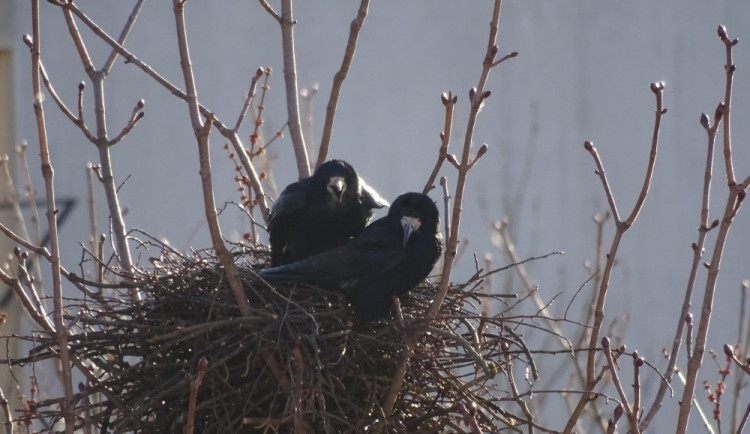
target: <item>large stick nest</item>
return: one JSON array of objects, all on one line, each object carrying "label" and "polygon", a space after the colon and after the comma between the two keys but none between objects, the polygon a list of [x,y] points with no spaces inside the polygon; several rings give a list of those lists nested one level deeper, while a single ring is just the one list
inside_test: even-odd
[{"label": "large stick nest", "polygon": [[[518,354],[522,363],[532,363],[522,342],[499,317],[481,316],[482,295],[470,285],[452,285],[437,319],[428,324],[422,320],[438,289],[424,282],[401,301],[402,318],[360,325],[342,296],[304,285],[270,286],[259,280],[252,269],[265,260],[263,254],[250,253],[240,260],[242,280],[253,314],[242,317],[218,260],[207,252],[188,257],[164,254],[149,272],[137,278],[144,300],[139,304],[131,302],[127,290],[101,290],[100,297],[68,300],[69,319],[78,319],[69,336],[74,357],[88,366],[95,377],[86,378],[79,387],[75,402],[80,425],[89,424],[105,432],[184,432],[190,414],[191,388],[198,392],[194,400],[195,432],[209,433],[272,432],[367,432],[383,424],[386,432],[440,432],[469,430],[466,424],[493,432],[520,422],[500,408],[500,401],[509,397],[493,384],[492,377],[506,370]],[[383,405],[410,347],[413,352],[391,415],[386,415]],[[30,356],[19,363],[56,356],[55,340],[38,341]],[[60,398],[39,402],[36,411],[39,417],[60,418]]]}]

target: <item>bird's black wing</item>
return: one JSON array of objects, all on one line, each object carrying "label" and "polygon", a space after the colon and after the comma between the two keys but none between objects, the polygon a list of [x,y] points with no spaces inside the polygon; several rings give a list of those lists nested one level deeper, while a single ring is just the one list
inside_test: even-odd
[{"label": "bird's black wing", "polygon": [[379,209],[390,205],[388,201],[381,196],[379,194],[376,190],[371,187],[359,176],[359,182],[361,190],[361,199],[364,206],[369,209]]},{"label": "bird's black wing", "polygon": [[309,202],[310,192],[310,183],[305,179],[288,185],[282,192],[272,207],[269,217],[269,227],[276,223],[288,219],[306,208]]},{"label": "bird's black wing", "polygon": [[287,263],[293,260],[292,254],[288,250],[288,242],[292,231],[304,214],[309,204],[311,184],[308,178],[288,185],[283,191],[272,207],[269,217],[268,224],[268,228],[272,253],[271,262],[275,265]]},{"label": "bird's black wing", "polygon": [[400,238],[387,233],[389,228],[380,225],[376,222],[369,226],[357,237],[346,243],[301,260],[277,267],[268,268],[258,273],[266,280],[272,282],[286,281],[290,282],[299,281],[313,283],[328,289],[346,292],[348,288],[356,287],[363,280],[371,279],[375,276],[389,271],[400,263],[405,258],[405,252],[400,246]]}]

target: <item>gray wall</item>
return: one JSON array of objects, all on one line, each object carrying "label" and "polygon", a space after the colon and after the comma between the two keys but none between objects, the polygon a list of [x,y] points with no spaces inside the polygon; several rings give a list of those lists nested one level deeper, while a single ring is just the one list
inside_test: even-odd
[{"label": "gray wall", "polygon": [[[519,56],[493,71],[487,87],[493,92],[480,116],[475,135],[476,143],[486,142],[491,149],[472,172],[461,231],[469,244],[453,280],[460,281],[472,273],[472,252],[493,254],[498,265],[507,263],[502,253],[491,244],[490,223],[509,215],[521,256],[564,250],[568,253],[528,266],[547,299],[561,292],[559,313],[589,275],[582,264],[594,257],[595,235],[592,214],[608,210],[606,199],[582,141],[591,139],[600,151],[622,215],[628,213],[638,194],[646,164],[653,122],[654,99],[648,85],[653,81],[666,80],[666,115],[663,121],[660,149],[651,191],[640,218],[624,238],[606,309],[608,318],[631,315],[624,338],[629,347],[661,367],[661,348],[670,345],[692,256],[690,244],[696,239],[706,140],[698,121],[701,111],[712,114],[723,93],[724,49],[715,32],[721,22],[741,41],[735,51],[737,70],[733,109],[736,174],[740,179],[750,174],[750,84],[749,5],[735,0],[712,2],[675,0],[663,2],[507,2],[503,6],[499,43],[501,54],[518,50]],[[491,2],[373,1],[338,109],[331,156],[347,159],[387,198],[422,187],[436,159],[443,114],[439,93],[450,90],[459,95],[452,148],[457,154],[465,129],[468,89],[477,83],[487,35]],[[200,194],[196,148],[185,105],[132,66],[119,63],[107,80],[107,114],[111,136],[119,131],[139,98],[146,99],[146,116],[131,135],[113,149],[116,177],[125,183],[121,190],[127,224],[166,239],[179,249],[209,247]],[[255,1],[188,2],[190,41],[201,101],[228,122],[235,119],[252,74],[259,65],[274,67],[265,118],[268,134],[285,123],[279,28]],[[356,2],[295,2],[299,86],[320,85],[314,104],[317,142],[333,75],[339,65]],[[709,347],[718,350],[735,339],[740,280],[747,278],[750,219],[743,208],[735,221],[722,268]],[[182,88],[170,2],[147,2],[126,45],[138,56]],[[96,151],[47,99],[46,104],[58,195],[77,197],[83,205],[84,165],[96,159]],[[73,105],[78,81],[86,79],[58,9],[43,2],[43,57],[58,92]],[[30,31],[29,6],[13,2],[16,96],[16,140],[36,140],[31,102],[28,53],[19,36]],[[132,2],[77,1],[109,34],[117,34]],[[212,136],[217,205],[237,199],[231,165],[216,134]],[[79,259],[78,242],[86,239],[87,215],[81,206],[61,232],[70,269]],[[296,177],[287,137],[273,145],[276,182],[283,186]],[[719,217],[726,191],[718,152],[711,219]],[[247,230],[247,224],[238,213],[223,217],[224,232],[229,235]],[[95,65],[101,65],[108,49],[84,30]],[[677,408],[677,398],[667,401],[659,420],[670,428]],[[517,280],[495,279],[496,291],[520,292]],[[91,87],[87,91],[87,122],[93,126]],[[510,205],[519,188],[525,192],[520,203]],[[448,167],[442,171],[452,183],[456,173]],[[657,381],[652,374],[646,392],[652,391]]]}]

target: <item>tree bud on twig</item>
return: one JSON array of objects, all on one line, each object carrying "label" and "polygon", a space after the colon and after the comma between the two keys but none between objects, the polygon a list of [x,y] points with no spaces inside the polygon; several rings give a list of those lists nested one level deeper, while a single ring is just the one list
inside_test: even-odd
[{"label": "tree bud on twig", "polygon": [[657,93],[662,92],[665,86],[665,82],[663,81],[659,81],[661,82],[652,82],[650,86],[652,92]]},{"label": "tree bud on twig", "polygon": [[723,25],[719,25],[717,31],[718,35],[722,41],[726,41],[728,40],[727,31],[726,27]]},{"label": "tree bud on twig", "polygon": [[715,122],[719,122],[722,118],[724,114],[725,109],[725,105],[724,102],[720,102],[717,106],[716,110],[715,111]]},{"label": "tree bud on twig", "polygon": [[707,114],[703,113],[701,113],[700,118],[700,123],[703,127],[705,129],[710,129],[710,120]]},{"label": "tree bud on twig", "polygon": [[611,344],[610,341],[609,337],[605,336],[603,336],[601,340],[601,343],[604,349],[609,349]]},{"label": "tree bud on twig", "polygon": [[84,81],[81,81],[78,85],[78,89],[79,91],[83,91],[85,87],[86,86]]},{"label": "tree bud on twig", "polygon": [[619,405],[615,408],[614,413],[614,417],[615,421],[619,420],[623,414],[624,412],[622,405]]},{"label": "tree bud on twig", "polygon": [[724,343],[723,349],[726,356],[732,357],[734,353],[733,347],[731,345],[725,344]]}]

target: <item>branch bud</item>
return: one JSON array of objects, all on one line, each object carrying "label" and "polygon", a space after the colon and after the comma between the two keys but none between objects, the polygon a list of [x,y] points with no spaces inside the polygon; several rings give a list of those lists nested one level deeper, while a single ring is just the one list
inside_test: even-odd
[{"label": "branch bud", "polygon": [[480,148],[479,148],[475,157],[475,161],[482,157],[487,151],[488,149],[488,145],[485,143],[483,143]]},{"label": "branch bud", "polygon": [[492,46],[490,50],[490,55],[494,60],[494,58],[497,54],[498,50],[498,46],[496,44]]},{"label": "branch bud", "polygon": [[708,130],[710,127],[710,120],[707,114],[703,113],[701,113],[700,118],[700,123],[703,127],[704,129]]},{"label": "branch bud", "polygon": [[715,111],[715,122],[719,122],[723,117],[725,109],[725,105],[724,102],[720,102],[717,106],[716,110]]},{"label": "branch bud", "polygon": [[137,103],[136,106],[138,110],[139,110],[143,109],[145,105],[145,101],[144,99],[140,99]]},{"label": "branch bud", "polygon": [[22,38],[22,41],[30,48],[34,47],[33,46],[33,41],[32,37],[28,34],[24,34]]},{"label": "branch bud", "polygon": [[661,92],[664,88],[665,87],[665,83],[664,81],[661,81],[657,82],[652,82],[650,86],[652,92],[657,93]]},{"label": "branch bud", "polygon": [[256,70],[255,77],[257,79],[258,79],[263,75],[264,71],[262,67],[260,67]]},{"label": "branch bud", "polygon": [[592,142],[588,141],[585,141],[584,144],[584,148],[588,151],[592,151],[594,146]]},{"label": "branch bud", "polygon": [[604,349],[609,349],[611,344],[610,341],[609,337],[605,336],[601,338],[601,343]]},{"label": "branch bud", "polygon": [[723,350],[725,355],[729,357],[732,357],[734,353],[733,347],[731,345],[725,344],[724,343]]},{"label": "branch bud", "polygon": [[615,421],[616,421],[621,418],[624,412],[622,405],[618,405],[615,409],[614,411],[614,415]]},{"label": "branch bud", "polygon": [[722,25],[719,25],[717,29],[717,33],[721,40],[726,42],[728,39],[726,26]]},{"label": "branch bud", "polygon": [[78,88],[79,92],[81,92],[85,89],[85,85],[86,86],[84,81],[82,81],[78,84]]}]

